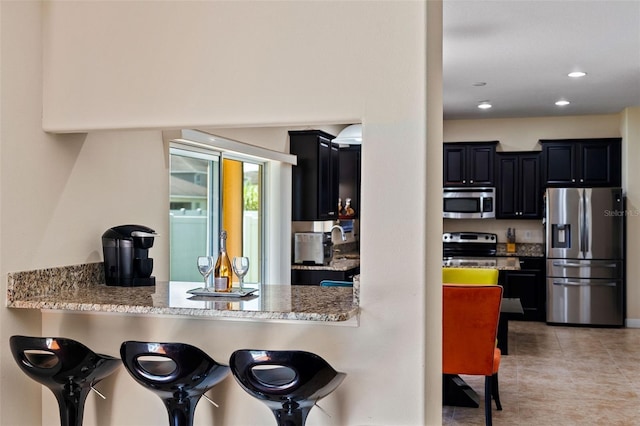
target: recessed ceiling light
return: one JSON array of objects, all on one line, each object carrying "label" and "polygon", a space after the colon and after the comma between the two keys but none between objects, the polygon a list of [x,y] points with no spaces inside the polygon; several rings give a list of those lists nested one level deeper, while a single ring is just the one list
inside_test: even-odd
[{"label": "recessed ceiling light", "polygon": [[478,103],[478,108],[483,109],[488,109],[492,107],[491,103],[488,101],[482,101]]},{"label": "recessed ceiling light", "polygon": [[571,103],[567,100],[562,99],[555,102],[555,105],[560,106],[565,106],[570,104]]},{"label": "recessed ceiling light", "polygon": [[586,76],[586,73],[581,71],[576,71],[568,74],[569,77],[573,78],[577,78]]}]

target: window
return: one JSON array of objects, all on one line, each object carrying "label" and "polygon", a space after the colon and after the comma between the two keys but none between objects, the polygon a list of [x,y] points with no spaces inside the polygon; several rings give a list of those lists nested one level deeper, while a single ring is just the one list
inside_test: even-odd
[{"label": "window", "polygon": [[[290,223],[291,166],[296,164],[297,158],[290,154],[263,148],[259,139],[247,144],[219,137],[199,130],[182,129],[179,138],[168,132],[171,188],[170,195],[170,279],[176,281],[186,280],[200,283],[202,279],[196,268],[196,258],[204,254],[217,256],[220,228],[228,231],[227,246],[230,257],[242,255],[249,257],[250,267],[245,283],[281,284],[290,281]],[[273,137],[269,130],[265,135],[266,141]],[[284,129],[281,137],[289,137]]]},{"label": "window", "polygon": [[222,152],[212,147],[206,148],[177,144],[173,144],[170,149],[170,280],[175,281],[191,281],[198,282],[202,279],[196,267],[196,257],[204,255],[217,256],[219,249],[219,236],[221,228],[227,231],[227,250],[230,256],[247,256],[250,260],[250,269],[245,279],[245,283],[258,283],[262,281],[264,268],[263,253],[263,187],[265,168],[263,161],[237,153]]},{"label": "window", "polygon": [[214,236],[219,234],[220,218],[220,179],[220,153],[213,151],[209,153],[182,148],[171,147],[170,152],[170,277],[171,281],[200,281],[201,277],[196,267],[196,257],[204,255],[214,255],[218,252],[217,240]]}]

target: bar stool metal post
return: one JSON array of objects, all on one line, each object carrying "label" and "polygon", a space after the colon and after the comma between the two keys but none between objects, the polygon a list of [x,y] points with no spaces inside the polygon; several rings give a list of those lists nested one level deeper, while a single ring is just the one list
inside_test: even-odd
[{"label": "bar stool metal post", "polygon": [[130,374],[138,383],[156,394],[163,402],[168,413],[170,426],[192,426],[196,406],[200,398],[208,391],[228,376],[230,367],[218,363],[197,347],[182,343],[164,343],[128,341],[122,343],[120,351],[123,363]]},{"label": "bar stool metal post", "polygon": [[61,426],[81,426],[83,421],[84,406],[88,394],[94,385],[114,372],[120,365],[120,360],[114,357],[95,353],[84,345],[72,339],[62,338],[20,336],[16,335],[10,338],[10,346],[12,354],[21,370],[32,379],[49,388],[55,396],[59,406],[60,420]]},{"label": "bar stool metal post", "polygon": [[343,381],[346,375],[333,369],[324,359],[313,353],[301,351],[284,351],[250,350],[236,350],[231,356],[230,361],[231,370],[236,380],[246,392],[265,403],[273,413],[279,426],[303,426],[312,407],[321,399],[333,392]]}]

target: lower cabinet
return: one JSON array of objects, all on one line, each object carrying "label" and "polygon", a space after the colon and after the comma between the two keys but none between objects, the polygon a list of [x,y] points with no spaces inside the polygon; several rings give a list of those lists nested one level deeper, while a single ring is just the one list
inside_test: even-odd
[{"label": "lower cabinet", "polygon": [[296,285],[319,285],[321,280],[349,281],[353,281],[354,276],[359,274],[360,270],[359,266],[354,268],[342,271],[330,270],[306,270],[292,269],[291,274],[291,284]]},{"label": "lower cabinet", "polygon": [[520,270],[505,270],[500,272],[499,282],[504,287],[504,298],[519,298],[523,308],[525,321],[546,321],[546,298],[545,275],[545,262],[544,258],[524,258],[520,257]]}]

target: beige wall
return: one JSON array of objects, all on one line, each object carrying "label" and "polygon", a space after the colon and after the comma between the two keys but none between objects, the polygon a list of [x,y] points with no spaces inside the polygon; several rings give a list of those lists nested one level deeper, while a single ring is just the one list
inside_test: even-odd
[{"label": "beige wall", "polygon": [[640,264],[637,260],[640,252],[640,171],[637,160],[640,156],[640,107],[626,109],[622,115],[622,135],[624,139],[622,156],[623,162],[623,186],[626,192],[627,229],[627,260],[626,264],[627,280],[627,325],[631,327],[640,327]]},{"label": "beige wall", "polygon": [[620,136],[620,114],[611,114],[609,115],[549,117],[498,119],[466,120],[449,120],[444,122],[444,142],[499,140],[497,151],[541,150],[538,140],[544,139],[615,137]]},{"label": "beige wall", "polygon": [[[440,268],[425,269],[424,263],[439,264],[439,241],[427,257],[426,224],[440,233],[439,210],[426,208],[441,197],[432,187],[427,199],[426,168],[426,104],[432,117],[440,116],[442,97],[436,89],[426,102],[426,7],[439,26],[440,2],[59,2],[1,2],[2,52],[0,240],[2,286],[9,271],[82,263],[101,259],[100,235],[107,227],[124,222],[140,222],[156,228],[161,235],[167,235],[168,187],[166,153],[161,130],[185,127],[253,127],[364,122],[362,181],[362,311],[360,327],[53,313],[0,309],[1,341],[16,333],[70,336],[83,341],[96,350],[116,355],[121,341],[128,339],[179,341],[195,344],[223,362],[240,347],[293,348],[318,352],[349,377],[322,405],[332,418],[315,409],[310,414],[309,423],[343,425],[440,424],[439,276]],[[85,425],[158,425],[167,421],[158,399],[122,371],[99,386],[110,397],[106,402],[90,395],[85,414]],[[0,345],[0,425],[58,425],[54,398],[18,372],[5,345]],[[265,406],[249,397],[230,379],[212,395],[222,406],[216,410],[203,401],[196,412],[196,424],[272,424],[274,420]],[[167,241],[159,237],[153,253],[158,277],[167,276]],[[41,132],[41,122],[48,131],[90,131],[86,134],[54,135]],[[431,141],[429,154],[441,159],[441,146]],[[436,118],[429,134],[439,139],[441,124]],[[44,79],[44,102],[41,98],[41,75]],[[288,235],[284,219],[280,237]],[[428,301],[425,282],[432,283]],[[440,45],[437,32],[430,41]],[[429,63],[439,68],[437,57]]]}]

